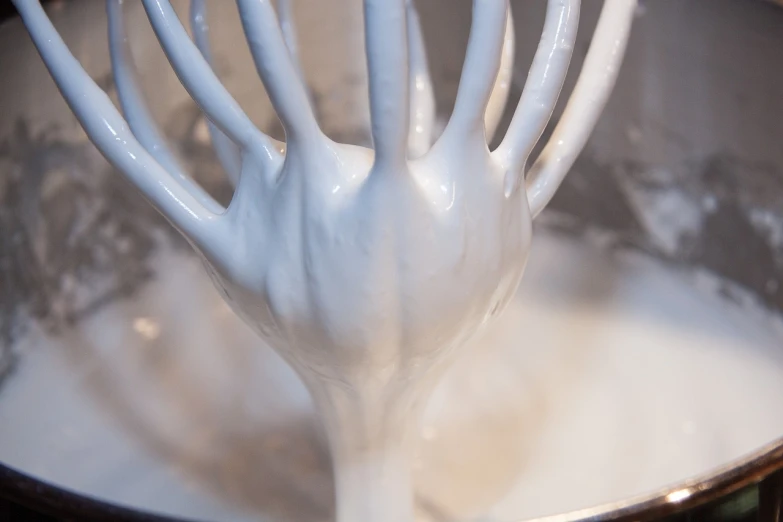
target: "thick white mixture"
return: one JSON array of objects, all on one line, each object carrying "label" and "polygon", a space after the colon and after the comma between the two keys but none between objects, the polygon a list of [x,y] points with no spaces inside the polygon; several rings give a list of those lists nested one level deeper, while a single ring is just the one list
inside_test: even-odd
[{"label": "thick white mixture", "polygon": [[[469,518],[488,511],[491,520],[511,520],[569,510],[648,491],[736,458],[783,433],[783,419],[771,414],[783,401],[783,353],[779,352],[780,338],[764,314],[737,310],[691,285],[691,280],[645,260],[614,261],[586,246],[540,235],[536,241],[520,292],[498,324],[472,345],[469,353],[448,375],[429,404],[415,468],[421,520]],[[160,258],[158,276],[136,299],[107,308],[61,339],[31,336],[17,373],[6,382],[0,394],[0,461],[61,485],[122,504],[201,519],[299,521],[327,520],[333,501],[327,456],[306,391],[289,368],[228,310],[193,257],[169,252]]]},{"label": "thick white mixture", "polygon": [[[30,447],[30,431],[88,447],[91,458],[76,465],[85,474],[67,477],[72,486],[161,509],[193,509],[194,487],[214,491],[214,503],[193,513],[264,510],[274,519],[302,516],[309,521],[330,510],[320,447],[308,438],[311,398],[326,433],[333,463],[340,522],[399,522],[413,519],[412,485],[418,480],[423,517],[468,517],[488,512],[501,519],[563,510],[645,490],[720,462],[777,435],[781,428],[754,410],[753,397],[778,400],[777,368],[744,344],[775,345],[757,334],[758,325],[726,329],[729,319],[694,327],[721,314],[663,276],[587,263],[581,252],[555,254],[518,300],[513,300],[531,242],[531,219],[546,205],[589,135],[615,79],[635,4],[634,0],[607,0],[576,89],[551,140],[523,177],[530,153],[549,120],[573,50],[580,1],[550,1],[541,42],[517,110],[498,149],[487,150],[485,118],[492,120],[493,90],[505,88],[507,3],[475,1],[470,40],[453,114],[437,142],[426,152],[430,105],[416,100],[426,64],[409,35],[416,18],[403,1],[363,0],[373,150],[334,143],[322,134],[292,52],[292,32],[279,25],[271,2],[237,1],[253,60],[287,137],[285,148],[258,130],[213,72],[208,58],[203,1],[194,3],[195,45],[168,0],[142,0],[153,30],[184,87],[208,117],[216,150],[237,190],[225,209],[191,181],[167,149],[136,87],[122,31],[121,0],[108,3],[112,60],[123,116],[74,59],[35,0],[15,0],[46,64],[94,145],[190,240],[227,305],[296,370],[305,387],[269,351],[246,351],[258,343],[206,286],[190,260],[162,257],[159,284],[135,302],[103,312],[68,337],[59,349],[33,350],[16,384],[24,412],[42,391],[40,380],[52,386],[66,429],[12,422],[22,449]],[[441,383],[439,377],[464,341],[512,301],[511,309]],[[113,429],[132,436],[122,447],[129,462],[94,460]],[[422,430],[416,477],[410,477],[411,441],[429,392],[440,381]],[[50,477],[63,468],[36,448],[22,467]],[[711,400],[726,408],[740,395],[728,421],[708,408]],[[583,271],[574,287],[543,284]],[[289,485],[299,495],[286,506],[282,497]],[[133,474],[141,479],[139,492],[126,485]],[[103,472],[121,472],[124,479],[108,480]],[[48,378],[24,375],[49,368]],[[667,463],[679,443],[684,454]],[[302,515],[303,499],[309,499],[310,514]],[[675,435],[662,427],[671,416]],[[162,463],[179,466],[178,476]]]}]

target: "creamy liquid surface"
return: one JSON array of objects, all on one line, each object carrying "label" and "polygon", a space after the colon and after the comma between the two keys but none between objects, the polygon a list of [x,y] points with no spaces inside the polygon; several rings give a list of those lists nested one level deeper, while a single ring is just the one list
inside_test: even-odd
[{"label": "creamy liquid surface", "polygon": [[[686,274],[674,273],[646,259],[613,259],[586,245],[539,235],[518,295],[500,321],[473,343],[437,389],[428,406],[415,466],[419,520],[514,520],[575,509],[646,492],[728,462],[783,434],[783,418],[769,414],[783,403],[783,351],[777,350],[782,333],[764,313],[728,305]],[[291,370],[230,311],[213,288],[195,257],[163,248],[156,277],[136,298],[106,308],[55,340],[33,332],[24,343],[19,368],[0,388],[0,461],[51,482],[113,502],[203,520],[329,521],[333,502],[329,458],[306,391]]]}]

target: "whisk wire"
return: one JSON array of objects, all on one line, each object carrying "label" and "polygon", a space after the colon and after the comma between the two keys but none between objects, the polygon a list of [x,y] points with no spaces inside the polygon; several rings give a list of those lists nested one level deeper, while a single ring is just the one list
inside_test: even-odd
[{"label": "whisk wire", "polygon": [[410,115],[408,110],[410,97],[406,0],[364,0],[365,38],[369,83],[370,110],[372,135],[375,152],[375,170],[400,172],[407,171],[405,164],[407,158],[408,138]]},{"label": "whisk wire", "polygon": [[506,185],[508,193],[512,192],[518,185],[525,164],[536,143],[543,132],[553,112],[564,82],[572,54],[577,33],[580,7],[580,0],[549,0],[541,39],[535,54],[522,95],[507,132],[495,154],[507,171]]},{"label": "whisk wire", "polygon": [[66,101],[89,137],[111,164],[145,195],[177,229],[196,244],[203,245],[223,223],[219,215],[206,208],[199,200],[153,158],[137,139],[106,93],[94,82],[72,54],[52,24],[38,0],[14,0],[15,5],[23,20],[44,62]]},{"label": "whisk wire", "polygon": [[311,142],[323,136],[314,116],[306,89],[286,43],[274,8],[269,0],[237,0],[241,20],[256,68],[286,133],[288,145],[300,140]]},{"label": "whisk wire", "polygon": [[435,118],[435,99],[420,21],[413,0],[408,0],[406,5],[408,29],[408,46],[410,79],[410,118],[408,140],[408,152],[411,159],[422,156],[429,150],[432,143]]},{"label": "whisk wire", "polygon": [[222,84],[191,39],[178,17],[169,0],[142,0],[145,9],[154,31],[169,61],[182,84],[209,119],[235,142],[245,149],[254,149],[260,145],[265,151],[258,157],[267,157],[271,160],[276,160],[280,153],[269,138],[256,128],[252,122]]},{"label": "whisk wire", "polygon": [[532,216],[537,216],[549,202],[575,161],[593,130],[614,86],[627,43],[637,4],[637,0],[605,0],[593,38],[576,84],[563,114],[545,148],[530,169],[526,177],[527,198]]},{"label": "whisk wire", "polygon": [[508,0],[474,0],[472,23],[466,57],[464,63],[453,113],[444,133],[445,138],[455,133],[461,139],[475,136],[478,131],[484,139],[486,113],[498,73],[500,69],[508,10]]},{"label": "whisk wire", "polygon": [[138,83],[136,70],[124,25],[123,8],[123,0],[107,0],[107,11],[109,46],[114,80],[123,114],[134,136],[150,155],[189,192],[206,208],[215,213],[222,213],[225,209],[214,200],[201,186],[194,182],[192,178],[186,174],[149,111]]},{"label": "whisk wire", "polygon": [[[241,157],[241,152],[238,145],[234,142],[209,119],[205,117],[212,145],[218,160],[232,185],[237,187],[242,166]],[[208,16],[205,0],[191,0],[190,9],[190,22],[195,44],[206,61],[216,74],[209,38],[209,31]]]}]

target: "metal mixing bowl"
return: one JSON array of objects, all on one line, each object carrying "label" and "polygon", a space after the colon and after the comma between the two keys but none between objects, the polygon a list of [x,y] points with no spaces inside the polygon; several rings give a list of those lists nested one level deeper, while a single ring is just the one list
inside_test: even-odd
[{"label": "metal mixing bowl", "polygon": [[[568,179],[539,224],[573,236],[600,229],[607,248],[637,249],[670,264],[707,269],[726,280],[728,297],[732,288],[744,288],[770,309],[783,312],[783,11],[772,3],[749,0],[649,0],[641,4],[618,85],[600,123]],[[32,319],[55,331],[128,294],[147,279],[152,245],[148,228],[166,225],[108,166],[93,160],[79,128],[51,82],[18,19],[0,26],[0,294],[0,384],[16,363],[13,347]],[[783,439],[731,465],[651,495],[550,518],[546,520],[611,520],[768,521],[783,520]],[[197,114],[170,72],[137,8],[129,17],[142,73],[158,95],[153,107],[192,158],[196,177],[223,200],[230,194],[224,180],[214,177],[214,159],[191,140]],[[66,519],[164,520],[155,516],[114,506],[60,489],[0,464],[0,496],[10,500],[1,506],[15,521],[27,509]],[[311,46],[303,57],[325,130],[343,141],[360,142],[367,139],[362,127],[345,114],[362,117],[366,108],[356,104],[354,93],[362,92],[361,65],[325,63],[318,46]],[[421,14],[437,90],[439,111],[447,114],[454,99],[469,23],[469,1],[422,0]],[[52,18],[83,65],[109,92],[113,91],[105,40],[105,14],[100,0],[53,2]],[[220,30],[234,21],[213,20],[221,37],[217,43],[218,66],[238,101],[258,100],[260,87],[249,67],[235,67],[235,61],[248,59],[238,31]],[[540,30],[544,2],[516,1],[519,56],[511,102],[518,98]],[[347,9],[316,9],[313,4],[298,9],[303,41],[330,38],[336,24],[359,24]],[[676,214],[656,206],[655,194],[674,190],[700,214],[697,229],[681,224]],[[585,0],[578,46],[566,89],[571,87],[585,54],[600,2]],[[101,274],[103,283],[87,297],[71,294],[65,279],[78,280],[85,273]],[[64,241],[69,225],[85,207],[97,214],[77,240]],[[257,123],[273,134],[281,132],[267,105],[255,103],[249,111]],[[328,45],[347,56],[361,48],[361,35],[345,32]],[[98,236],[105,220],[125,230],[123,248]],[[81,182],[50,190],[64,170]],[[137,220],[127,219],[130,210],[141,213]]]}]

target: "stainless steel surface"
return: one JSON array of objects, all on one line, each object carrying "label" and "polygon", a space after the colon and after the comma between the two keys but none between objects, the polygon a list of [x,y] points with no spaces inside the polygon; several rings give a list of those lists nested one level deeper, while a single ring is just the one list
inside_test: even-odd
[{"label": "stainless steel surface", "polygon": [[[594,135],[540,225],[573,235],[600,231],[608,248],[639,249],[668,263],[705,268],[725,278],[727,296],[742,287],[771,309],[783,311],[783,11],[769,2],[748,0],[650,0],[642,2],[616,90]],[[104,163],[88,143],[42,66],[20,23],[11,21],[0,28],[0,268],[0,381],[14,366],[13,342],[32,318],[55,330],[130,292],[149,277],[152,226],[165,226],[161,218]],[[783,441],[779,441],[728,467],[646,497],[555,517],[546,520],[652,520],[685,510],[695,520],[744,520],[731,505],[750,506],[758,520],[779,520],[783,462]],[[303,59],[327,133],[343,140],[359,142],[365,139],[362,102],[347,94],[363,90],[361,60],[333,61],[339,55],[356,58],[357,34],[332,37],[334,26],[355,24],[356,5],[328,11],[298,2]],[[195,176],[223,200],[230,194],[209,152],[194,139],[198,114],[168,68],[138,8],[129,15],[138,60],[149,91],[158,93],[153,108],[195,168]],[[421,15],[441,112],[446,114],[453,103],[469,25],[469,1],[422,0]],[[215,20],[217,63],[230,89],[261,127],[280,133],[251,68],[247,52],[234,34],[235,15],[224,1]],[[89,72],[112,93],[102,1],[98,0],[60,2],[51,10],[54,21]],[[515,1],[519,53],[510,107],[519,95],[543,20],[543,2]],[[572,86],[598,14],[599,1],[585,0],[578,44],[566,91]],[[664,207],[664,196],[673,194],[692,217],[686,221]],[[122,231],[123,249],[101,233],[108,224]],[[130,210],[142,213],[140,219],[130,219]]]}]

